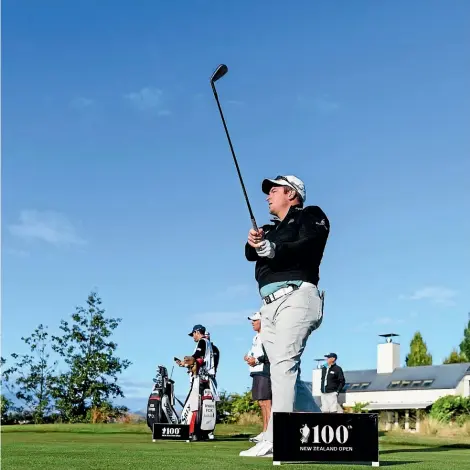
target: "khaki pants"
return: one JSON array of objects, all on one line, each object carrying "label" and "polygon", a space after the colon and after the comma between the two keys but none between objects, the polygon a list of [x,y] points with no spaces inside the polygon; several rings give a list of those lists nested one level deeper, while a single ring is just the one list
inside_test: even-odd
[{"label": "khaki pants", "polygon": [[[294,412],[294,405],[297,411],[302,406],[299,402],[302,389],[300,383],[300,360],[310,334],[321,325],[323,317],[323,302],[319,294],[318,288],[312,284],[304,282],[298,289],[261,308],[261,338],[270,362],[270,366],[272,393],[272,411],[267,430],[264,437],[268,441],[273,442],[273,427],[272,412]],[[312,404],[309,405],[312,411],[320,411],[310,395]],[[296,390],[298,394],[296,403]]]},{"label": "khaki pants", "polygon": [[343,410],[341,406],[338,402],[338,396],[336,392],[330,393],[321,393],[321,407],[323,413],[343,413]]}]

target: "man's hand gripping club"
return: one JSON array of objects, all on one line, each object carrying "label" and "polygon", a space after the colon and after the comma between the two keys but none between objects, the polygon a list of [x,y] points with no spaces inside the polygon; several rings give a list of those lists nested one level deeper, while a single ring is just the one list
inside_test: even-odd
[{"label": "man's hand gripping club", "polygon": [[248,234],[248,244],[256,249],[258,256],[262,257],[273,258],[275,254],[275,244],[268,240],[264,239],[264,232],[262,228],[259,228],[258,231],[251,229]]}]

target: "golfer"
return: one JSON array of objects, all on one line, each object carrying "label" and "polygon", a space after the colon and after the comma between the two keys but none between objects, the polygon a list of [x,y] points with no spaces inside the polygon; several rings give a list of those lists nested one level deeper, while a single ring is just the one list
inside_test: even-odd
[{"label": "golfer", "polygon": [[261,338],[269,359],[272,391],[272,414],[263,440],[250,449],[241,452],[240,456],[255,456],[264,457],[272,455],[273,447],[273,412],[294,412],[296,384],[300,375],[300,360],[310,334],[321,325],[323,314],[323,297],[318,288],[320,264],[329,234],[330,224],[326,214],[317,206],[304,207],[306,196],[305,184],[296,176],[279,176],[274,179],[265,179],[262,183],[262,191],[266,194],[270,213],[275,217],[272,224],[265,225],[257,231],[250,229],[245,249],[245,255],[248,261],[255,262],[255,277],[257,281],[262,302],[261,312]]},{"label": "golfer", "polygon": [[271,403],[272,395],[270,377],[270,367],[269,360],[262,344],[260,335],[261,325],[261,316],[260,312],[256,312],[250,317],[248,317],[252,324],[253,329],[256,333],[253,339],[251,348],[245,356],[244,359],[250,367],[250,375],[252,378],[252,399],[258,402],[261,409],[263,421],[263,429],[261,433],[249,440],[252,442],[258,442],[262,441],[268,424],[271,412]]}]

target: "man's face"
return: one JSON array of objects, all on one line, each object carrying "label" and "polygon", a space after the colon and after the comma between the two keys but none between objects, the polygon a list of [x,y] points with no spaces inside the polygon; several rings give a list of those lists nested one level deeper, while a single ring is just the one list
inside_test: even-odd
[{"label": "man's face", "polygon": [[330,367],[333,363],[334,365],[335,359],[336,358],[328,357],[330,358],[326,358],[328,364]]},{"label": "man's face", "polygon": [[193,339],[196,343],[197,342],[204,336],[198,331],[194,331],[192,337],[193,335]]},{"label": "man's face", "polygon": [[252,320],[252,326],[254,331],[259,332],[261,329],[261,320]]},{"label": "man's face", "polygon": [[273,186],[270,191],[266,199],[268,202],[269,208],[269,212],[274,215],[278,215],[291,205],[292,196],[295,192],[284,186]]}]

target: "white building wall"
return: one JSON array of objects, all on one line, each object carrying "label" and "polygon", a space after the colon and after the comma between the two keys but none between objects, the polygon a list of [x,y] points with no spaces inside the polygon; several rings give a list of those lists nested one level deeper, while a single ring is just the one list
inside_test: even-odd
[{"label": "white building wall", "polygon": [[[418,390],[397,390],[375,391],[368,392],[364,391],[358,392],[350,391],[347,393],[341,393],[339,397],[339,401],[347,406],[352,406],[356,403],[379,403],[383,404],[390,403],[408,403],[406,404],[433,402],[439,398],[446,395],[455,395],[470,396],[470,375],[466,375],[462,380],[456,389],[440,389]],[[321,380],[321,369],[314,369],[312,376],[312,395],[318,398],[321,394],[320,390]]]},{"label": "white building wall", "polygon": [[416,403],[431,403],[435,401],[439,398],[446,395],[456,395],[456,389],[436,389],[434,390],[405,390],[395,391],[397,390],[370,392],[355,392],[341,393],[339,399],[341,403],[347,406],[352,406],[356,403],[378,403],[383,404],[392,403],[396,404],[401,403],[411,404]]},{"label": "white building wall", "polygon": [[456,393],[465,397],[470,397],[470,374],[464,377],[458,386],[456,390]]}]

